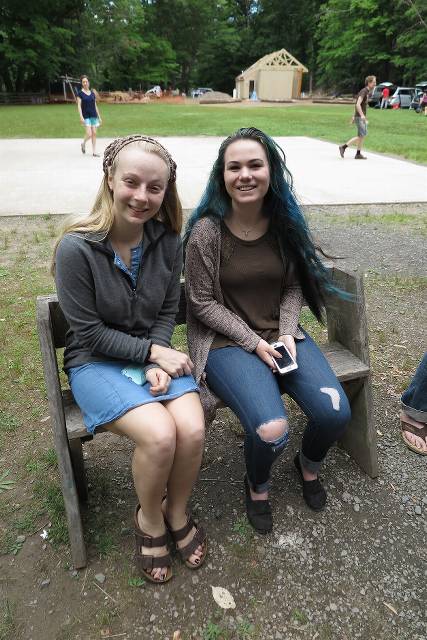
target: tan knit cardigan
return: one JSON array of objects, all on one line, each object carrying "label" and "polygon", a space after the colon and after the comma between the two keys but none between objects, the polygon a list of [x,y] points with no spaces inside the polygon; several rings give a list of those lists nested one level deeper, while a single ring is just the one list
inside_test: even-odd
[{"label": "tan knit cardigan", "polygon": [[[207,423],[212,421],[221,402],[209,389],[205,381],[204,370],[212,342],[217,332],[227,336],[249,352],[255,351],[260,337],[238,316],[225,307],[219,279],[221,246],[221,232],[220,223],[217,219],[206,217],[198,221],[193,228],[187,244],[185,263],[185,280],[187,307],[187,333],[189,353],[195,367],[193,374],[200,387],[201,399]],[[280,307],[279,335],[292,335],[298,339],[305,339],[298,325],[303,298],[299,283],[290,285],[285,285]],[[223,244],[223,251],[229,252],[233,250],[232,239],[228,240]]]}]

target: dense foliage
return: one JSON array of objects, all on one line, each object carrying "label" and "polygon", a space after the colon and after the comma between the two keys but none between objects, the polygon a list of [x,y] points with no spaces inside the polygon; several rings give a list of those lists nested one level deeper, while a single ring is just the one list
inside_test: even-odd
[{"label": "dense foliage", "polygon": [[309,68],[310,74],[305,80],[307,90],[314,87],[337,91],[351,91],[359,87],[365,75],[375,73],[379,79],[408,84],[427,79],[427,0],[223,0],[54,0],[2,0],[0,7],[0,88],[9,91],[29,91],[44,89],[61,74],[79,75],[86,72],[96,87],[106,89],[143,89],[156,84],[178,88],[186,92],[194,85],[208,86],[231,93],[235,76],[263,55],[284,47]]}]

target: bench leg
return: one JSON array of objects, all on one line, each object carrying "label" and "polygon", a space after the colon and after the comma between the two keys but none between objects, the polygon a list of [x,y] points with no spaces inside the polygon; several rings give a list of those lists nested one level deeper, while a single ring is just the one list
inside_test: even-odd
[{"label": "bench leg", "polygon": [[86,476],[84,465],[82,441],[79,437],[75,439],[69,440],[69,445],[72,464],[78,495],[81,502],[86,502],[88,498],[88,492]]},{"label": "bench leg", "polygon": [[60,470],[61,485],[66,513],[70,542],[72,559],[74,567],[78,569],[87,566],[87,561],[86,548],[83,534],[83,530],[80,511],[80,506],[75,477],[68,445],[65,442],[65,446],[57,447],[59,472]]},{"label": "bench leg", "polygon": [[359,381],[352,381],[342,383],[351,405],[352,417],[345,434],[339,443],[368,475],[372,478],[379,476],[378,467],[377,444],[376,432],[373,417],[373,409],[370,380],[369,377]]}]

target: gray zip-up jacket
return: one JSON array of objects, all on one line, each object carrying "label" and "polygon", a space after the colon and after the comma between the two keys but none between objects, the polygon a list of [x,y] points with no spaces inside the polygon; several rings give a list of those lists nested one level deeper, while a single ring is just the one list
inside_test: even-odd
[{"label": "gray zip-up jacket", "polygon": [[182,268],[182,243],[179,235],[167,230],[162,222],[152,219],[144,225],[143,251],[137,283],[134,289],[130,277],[114,263],[114,252],[108,239],[95,234],[68,233],[64,236],[57,249],[55,278],[59,302],[70,328],[66,336],[66,347],[64,355],[64,370],[91,362],[99,362],[117,359],[145,365],[149,368],[157,366],[146,362],[152,342],[169,348],[180,297],[180,276]]}]

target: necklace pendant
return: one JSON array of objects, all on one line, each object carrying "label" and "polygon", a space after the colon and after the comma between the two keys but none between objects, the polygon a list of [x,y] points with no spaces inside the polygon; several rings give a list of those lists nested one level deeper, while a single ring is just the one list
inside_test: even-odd
[{"label": "necklace pendant", "polygon": [[246,231],[244,230],[243,232],[245,236],[245,238],[247,238],[250,232],[250,230]]}]

